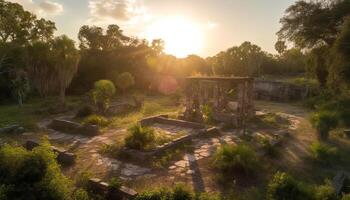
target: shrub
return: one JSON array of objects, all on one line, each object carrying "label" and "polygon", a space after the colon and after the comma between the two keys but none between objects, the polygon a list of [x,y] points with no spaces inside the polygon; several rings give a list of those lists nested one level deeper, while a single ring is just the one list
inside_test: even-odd
[{"label": "shrub", "polygon": [[59,166],[57,163],[55,154],[51,149],[50,145],[45,139],[40,146],[35,148],[31,151],[28,151],[21,147],[17,147],[6,145],[0,149],[0,196],[5,197],[4,199],[42,199],[61,200],[70,198],[72,185],[70,181],[62,174]]},{"label": "shrub", "polygon": [[125,145],[130,148],[132,149],[143,150],[147,148],[147,146],[155,140],[155,134],[154,129],[143,127],[139,124],[135,124],[128,129],[129,134],[125,139]]},{"label": "shrub", "polygon": [[109,184],[109,188],[112,189],[117,189],[121,188],[121,187],[123,184],[122,180],[116,177],[112,177],[114,178],[110,179]]},{"label": "shrub", "polygon": [[86,189],[88,189],[88,183],[89,179],[93,178],[93,176],[94,176],[92,172],[88,171],[82,171],[78,173],[76,177],[75,184],[79,187]]},{"label": "shrub", "polygon": [[240,144],[236,146],[230,145],[224,145],[219,148],[216,153],[214,161],[214,166],[223,171],[226,172],[238,170],[243,172],[246,174],[250,173],[255,172],[256,169],[258,165],[258,160],[255,151],[251,149],[252,148],[244,144]]},{"label": "shrub", "polygon": [[311,149],[314,159],[318,161],[326,164],[330,162],[338,156],[337,152],[337,148],[333,147],[331,147],[328,145],[319,142],[315,142],[311,145]]},{"label": "shrub", "polygon": [[96,125],[100,127],[104,127],[108,125],[109,124],[109,120],[106,118],[102,116],[96,115],[91,115],[87,117],[82,121],[82,124],[87,125]]},{"label": "shrub", "polygon": [[80,189],[76,190],[73,194],[72,200],[90,200],[90,198],[88,192],[83,189]]},{"label": "shrub", "polygon": [[285,173],[279,172],[277,172],[274,176],[273,178],[268,185],[267,198],[267,199],[272,200],[297,200],[302,199],[304,200],[311,199],[310,196],[309,192],[298,182],[292,177],[289,175]]},{"label": "shrub", "polygon": [[136,200],[217,200],[222,199],[217,195],[205,193],[196,194],[188,188],[191,188],[181,183],[177,183],[171,188],[165,188],[163,187],[151,190],[149,190],[139,194],[135,199]]},{"label": "shrub", "polygon": [[315,198],[313,199],[318,200],[337,200],[337,197],[333,186],[331,182],[332,181],[326,180],[324,185],[317,186],[315,189],[314,196]]},{"label": "shrub", "polygon": [[115,78],[115,83],[117,87],[123,91],[127,90],[128,89],[134,85],[135,84],[135,80],[132,74],[128,72],[124,72],[117,76],[116,80]]},{"label": "shrub", "polygon": [[94,87],[92,93],[93,100],[96,105],[98,106],[99,110],[104,112],[108,109],[110,101],[110,98],[115,94],[116,90],[115,86],[114,86],[113,82],[112,82],[108,80],[100,80],[96,82],[95,81]]},{"label": "shrub", "polygon": [[213,118],[213,110],[211,106],[209,105],[204,105],[203,107],[202,105],[201,112],[203,113],[203,117],[204,123],[209,124],[213,123],[214,119]]},{"label": "shrub", "polygon": [[343,194],[341,200],[350,200],[350,194]]},{"label": "shrub", "polygon": [[337,126],[338,122],[338,117],[336,113],[327,111],[320,111],[313,114],[310,120],[313,126],[313,127],[317,129],[318,136],[320,140],[327,140],[329,135],[329,131]]},{"label": "shrub", "polygon": [[86,117],[93,114],[94,113],[94,109],[90,106],[89,105],[85,105],[79,109],[76,115],[76,117],[82,118],[80,117]]}]

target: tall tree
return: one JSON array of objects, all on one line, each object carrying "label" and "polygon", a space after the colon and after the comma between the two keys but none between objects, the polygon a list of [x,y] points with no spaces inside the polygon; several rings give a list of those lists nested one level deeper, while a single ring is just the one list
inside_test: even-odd
[{"label": "tall tree", "polygon": [[67,87],[68,87],[77,71],[77,69],[79,58],[79,51],[75,48],[74,41],[68,38],[67,36],[63,35],[64,36],[57,37],[53,40],[52,45],[52,52],[54,59],[54,66],[56,78],[55,77],[56,82],[59,92],[60,101],[63,105],[65,101],[65,92]]}]

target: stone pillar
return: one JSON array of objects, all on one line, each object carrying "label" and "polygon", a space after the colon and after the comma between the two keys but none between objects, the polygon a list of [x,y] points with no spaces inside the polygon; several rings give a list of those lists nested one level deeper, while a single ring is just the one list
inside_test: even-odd
[{"label": "stone pillar", "polygon": [[249,81],[248,84],[247,92],[248,110],[248,115],[249,117],[253,117],[255,114],[255,108],[253,99],[254,97],[254,81]]},{"label": "stone pillar", "polygon": [[213,102],[214,110],[217,111],[218,111],[219,103],[219,86],[217,82],[215,82],[213,86]]}]

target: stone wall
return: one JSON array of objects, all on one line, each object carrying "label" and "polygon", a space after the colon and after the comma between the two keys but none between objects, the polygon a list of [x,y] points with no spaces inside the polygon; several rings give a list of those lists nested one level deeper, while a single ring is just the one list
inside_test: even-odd
[{"label": "stone wall", "polygon": [[[70,165],[74,164],[76,159],[76,155],[67,151],[63,149],[58,148],[54,146],[51,146],[52,150],[57,154],[57,162],[64,165]],[[31,151],[33,149],[38,146],[40,144],[34,141],[30,141],[30,140],[26,142],[24,146],[26,149]]]},{"label": "stone wall", "polygon": [[99,134],[99,129],[97,126],[93,125],[82,125],[78,123],[66,120],[58,119],[54,119],[49,126],[49,128],[51,128],[57,131],[64,132],[64,133],[79,134],[91,136],[95,136]]},{"label": "stone wall", "polygon": [[305,100],[310,94],[310,89],[306,87],[298,86],[293,84],[282,82],[274,81],[260,80],[256,80],[254,83],[254,93],[255,99],[259,100],[280,101],[292,101]]},{"label": "stone wall", "polygon": [[114,188],[113,189],[109,187],[109,184],[100,180],[100,179],[95,178],[89,180],[88,185],[89,189],[96,194],[101,195],[106,197],[106,200],[127,200],[134,199],[137,195],[138,193],[132,189],[124,186],[122,186],[118,189]]}]

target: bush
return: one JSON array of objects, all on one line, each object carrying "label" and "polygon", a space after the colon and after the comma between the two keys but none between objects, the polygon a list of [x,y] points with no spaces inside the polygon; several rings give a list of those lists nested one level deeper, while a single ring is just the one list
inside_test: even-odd
[{"label": "bush", "polygon": [[326,180],[324,185],[317,186],[315,189],[314,196],[316,197],[313,199],[318,200],[337,200],[337,197],[333,186],[331,182],[332,181]]},{"label": "bush", "polygon": [[132,74],[128,72],[125,72],[117,76],[116,80],[115,78],[115,83],[117,87],[123,91],[127,90],[128,89],[134,85],[135,84],[135,80]]},{"label": "bush", "polygon": [[318,161],[326,164],[329,163],[338,156],[337,152],[337,148],[333,147],[331,147],[328,145],[319,142],[315,142],[311,145],[311,149],[314,159]]},{"label": "bush", "polygon": [[100,80],[96,82],[95,81],[94,87],[92,93],[93,100],[96,105],[98,106],[99,110],[104,112],[108,109],[110,101],[110,98],[115,94],[116,90],[115,86],[114,86],[113,82],[112,82],[108,80]]},{"label": "bush", "polygon": [[56,161],[56,155],[51,149],[50,145],[45,139],[40,146],[33,149],[32,151],[28,151],[21,147],[17,147],[6,145],[0,149],[0,196],[4,199],[42,199],[61,200],[70,198],[72,185],[70,181],[62,174],[59,166]]},{"label": "bush", "polygon": [[329,131],[336,127],[338,123],[338,117],[336,113],[327,111],[320,111],[313,114],[310,121],[311,121],[312,125],[315,129],[317,129],[318,136],[320,140],[327,140],[329,136]]},{"label": "bush", "polygon": [[309,193],[302,185],[289,175],[285,173],[277,172],[274,176],[272,180],[270,182],[268,186],[267,197],[268,200],[298,200],[302,199],[304,200],[311,199]]},{"label": "bush", "polygon": [[85,105],[79,109],[76,115],[76,117],[83,118],[81,117],[86,117],[93,114],[94,113],[94,109],[90,106],[89,105]]},{"label": "bush", "polygon": [[204,123],[209,124],[213,123],[214,119],[213,118],[213,110],[211,106],[209,105],[205,105],[201,107],[201,112],[203,113],[203,117]]},{"label": "bush", "polygon": [[100,127],[104,127],[108,125],[109,124],[109,120],[106,118],[102,116],[96,115],[91,115],[87,117],[82,121],[82,124],[87,125],[96,125]]},{"label": "bush", "polygon": [[214,161],[214,166],[223,171],[226,172],[236,171],[237,170],[246,174],[250,173],[255,172],[256,169],[258,165],[258,160],[255,151],[251,149],[252,148],[244,144],[240,144],[236,146],[232,145],[224,145],[219,148],[216,153]]},{"label": "bush", "polygon": [[72,200],[90,200],[90,198],[88,192],[83,189],[80,189],[76,190],[73,194]]},{"label": "bush", "polygon": [[350,200],[350,194],[344,194],[343,193],[342,198],[341,200]]},{"label": "bush", "polygon": [[216,200],[220,199],[216,196],[212,196],[205,193],[201,194],[195,194],[185,185],[177,183],[174,187],[170,189],[164,188],[159,188],[151,191],[147,191],[140,194],[136,197],[136,200]]},{"label": "bush", "polygon": [[155,140],[155,133],[154,129],[143,127],[139,124],[135,124],[128,129],[129,134],[125,139],[125,144],[128,148],[140,150],[143,150],[147,148],[147,146]]},{"label": "bush", "polygon": [[110,179],[109,184],[109,188],[112,189],[117,189],[121,188],[121,187],[123,184],[122,180],[116,177],[112,177],[114,178]]}]

